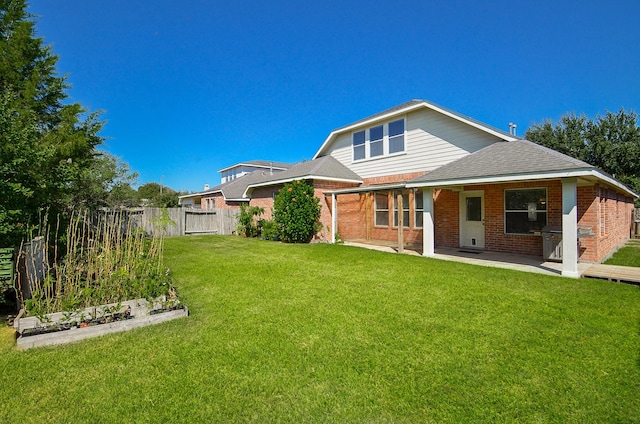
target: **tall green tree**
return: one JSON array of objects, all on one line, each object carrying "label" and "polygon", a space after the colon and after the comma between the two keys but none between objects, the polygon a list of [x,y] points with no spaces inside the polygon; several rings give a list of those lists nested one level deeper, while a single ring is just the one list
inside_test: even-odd
[{"label": "tall green tree", "polygon": [[598,116],[594,119],[589,119],[583,115],[568,114],[562,117],[556,124],[549,120],[542,123],[532,125],[525,133],[525,138],[529,140],[561,152],[597,167],[618,179],[637,193],[640,193],[640,130],[636,113],[632,111],[628,112],[622,109],[616,113],[608,112],[603,116]]},{"label": "tall green tree", "polygon": [[178,207],[178,199],[179,193],[167,186],[155,182],[151,182],[141,185],[138,189],[139,204],[143,206],[148,206],[164,208]]},{"label": "tall green tree", "polygon": [[96,178],[88,175],[88,170],[95,169],[95,162],[99,157],[96,149],[104,140],[98,135],[103,125],[98,112],[90,113],[77,103],[67,102],[68,97],[66,91],[69,87],[65,77],[58,74],[56,68],[58,58],[35,32],[34,17],[27,13],[25,0],[0,0],[0,164],[0,245],[11,245],[16,243],[26,234],[27,222],[35,222],[41,208],[54,212],[65,211],[86,199],[87,178]]}]

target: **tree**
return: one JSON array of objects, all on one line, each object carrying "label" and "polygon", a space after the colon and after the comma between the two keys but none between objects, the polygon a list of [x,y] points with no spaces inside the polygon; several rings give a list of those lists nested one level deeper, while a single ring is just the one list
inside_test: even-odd
[{"label": "tree", "polygon": [[25,0],[0,0],[0,164],[0,237],[5,245],[16,245],[27,233],[27,222],[35,222],[42,209],[55,213],[67,211],[82,199],[86,200],[87,179],[96,177],[86,170],[94,169],[97,158],[96,148],[104,141],[98,134],[103,125],[97,112],[90,113],[77,103],[65,103],[69,86],[64,77],[57,74],[56,65],[58,59],[35,33],[33,17],[26,12]]},{"label": "tree", "polygon": [[637,193],[640,193],[640,129],[637,116],[633,111],[627,112],[623,109],[616,113],[606,112],[605,116],[598,116],[594,119],[588,119],[583,115],[568,114],[562,117],[555,125],[550,119],[540,124],[534,124],[525,132],[525,138],[529,140],[561,152],[573,157],[584,161],[606,172],[619,180]]},{"label": "tree", "polygon": [[139,174],[131,172],[129,165],[117,157],[107,152],[98,152],[89,168],[81,171],[84,175],[79,181],[78,185],[74,191],[74,205],[93,209],[101,207],[110,207],[131,206],[135,205],[136,193],[132,187],[135,183]]},{"label": "tree", "polygon": [[298,180],[284,185],[284,186],[276,196],[274,203],[274,209],[273,213],[274,221],[280,226],[280,236],[283,241],[294,243],[308,243],[319,230],[320,223],[318,221],[320,216],[321,210],[319,199],[314,196],[314,190],[312,186],[303,181]]},{"label": "tree", "polygon": [[165,208],[178,207],[178,193],[174,190],[168,187],[155,182],[151,182],[141,185],[138,189],[138,201],[140,205]]}]

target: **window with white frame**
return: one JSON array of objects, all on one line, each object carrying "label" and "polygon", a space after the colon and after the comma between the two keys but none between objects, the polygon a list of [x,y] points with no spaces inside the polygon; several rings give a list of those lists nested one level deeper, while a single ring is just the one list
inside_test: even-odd
[{"label": "window with white frame", "polygon": [[356,132],[352,134],[353,161],[355,161],[380,157],[405,152],[405,122],[404,118]]},{"label": "window with white frame", "polygon": [[353,160],[360,160],[366,158],[365,143],[365,130],[353,133]]},{"label": "window with white frame", "polygon": [[422,189],[417,189],[419,190],[414,191],[414,211],[415,217],[414,224],[415,228],[423,228],[423,213],[424,209],[423,202],[423,193]]},{"label": "window with white frame", "polygon": [[547,223],[547,188],[535,188],[533,189],[509,189],[504,191],[505,211],[505,232],[508,234],[530,234],[541,230]]},{"label": "window with white frame", "polygon": [[[403,227],[409,228],[409,214],[410,216],[408,193],[404,191],[401,196],[402,198],[402,209]],[[398,227],[398,209],[399,211],[398,198],[400,192],[396,192],[394,195],[394,227]]]},{"label": "window with white frame", "polygon": [[389,226],[389,209],[388,192],[381,192],[379,193],[375,193],[374,210],[375,208],[375,226]]},{"label": "window with white frame", "polygon": [[369,130],[370,138],[369,148],[370,152],[370,157],[380,156],[384,154],[384,128],[381,124],[380,126],[373,127]]},{"label": "window with white frame", "polygon": [[404,151],[404,136],[405,130],[404,119],[400,119],[389,123],[388,138],[389,136],[389,154],[397,153]]}]

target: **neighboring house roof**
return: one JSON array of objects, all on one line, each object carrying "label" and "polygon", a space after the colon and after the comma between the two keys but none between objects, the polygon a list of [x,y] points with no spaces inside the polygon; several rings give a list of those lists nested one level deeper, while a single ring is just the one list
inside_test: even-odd
[{"label": "neighboring house roof", "polygon": [[378,121],[391,119],[395,116],[399,116],[420,109],[429,109],[442,114],[476,128],[498,137],[506,141],[513,141],[519,138],[506,132],[483,123],[477,120],[431,102],[424,100],[412,100],[410,101],[370,116],[334,130],[329,135],[312,159],[315,159],[326,154],[327,147],[332,143],[339,134],[352,131],[359,127],[372,124]]},{"label": "neighboring house roof", "polygon": [[[212,188],[202,193],[203,196],[218,193],[222,194],[226,201],[248,201],[251,199],[243,197],[248,185],[261,181],[271,176],[267,171],[263,171],[257,170],[245,175]],[[284,172],[285,171],[280,171],[277,173]]]},{"label": "neighboring house roof", "polygon": [[502,182],[521,180],[534,180],[565,177],[577,177],[602,180],[636,197],[638,196],[618,181],[592,165],[556,151],[526,140],[519,140],[507,142],[498,142],[416,178],[408,183],[406,187],[421,187]]},{"label": "neighboring house roof", "polygon": [[282,184],[296,180],[305,179],[310,179],[345,182],[362,183],[363,179],[358,175],[331,156],[325,156],[320,158],[309,161],[305,161],[297,163],[287,170],[279,172],[262,179],[263,180],[248,185],[244,195],[245,197],[254,188]]},{"label": "neighboring house roof", "polygon": [[222,169],[218,171],[219,173],[238,167],[245,166],[249,167],[270,169],[285,170],[291,167],[292,165],[287,163],[281,162],[270,161],[262,160],[253,160],[251,161],[241,162],[228,167]]},{"label": "neighboring house roof", "polygon": [[242,201],[246,202],[250,200],[249,198],[244,198],[243,195],[248,185],[255,182],[264,180],[265,176],[269,176],[268,171],[257,170],[230,181],[223,183],[204,191],[183,196],[179,198],[200,197],[216,194],[221,194],[226,201]]}]

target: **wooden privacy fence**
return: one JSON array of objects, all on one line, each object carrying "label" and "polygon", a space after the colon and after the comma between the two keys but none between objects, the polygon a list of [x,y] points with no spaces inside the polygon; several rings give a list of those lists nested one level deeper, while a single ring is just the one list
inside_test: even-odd
[{"label": "wooden privacy fence", "polygon": [[[227,235],[235,233],[237,225],[237,219],[238,211],[226,209],[209,209],[167,208],[168,217],[175,225],[171,224],[167,225],[165,236],[178,236],[194,234],[220,234]],[[144,229],[147,233],[152,234],[161,228],[157,223],[161,219],[163,210],[159,208],[137,208],[126,211],[130,219],[134,220],[136,226]]]}]

